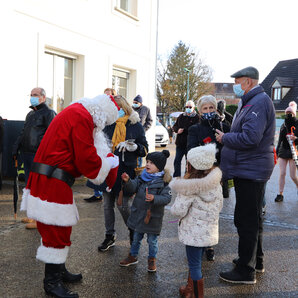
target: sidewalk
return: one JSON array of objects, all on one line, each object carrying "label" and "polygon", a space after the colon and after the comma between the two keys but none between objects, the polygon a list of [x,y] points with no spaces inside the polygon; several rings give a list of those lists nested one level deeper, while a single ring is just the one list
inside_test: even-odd
[{"label": "sidewalk", "polygon": [[[124,269],[118,265],[120,260],[127,255],[129,249],[128,230],[124,225],[118,210],[116,216],[116,227],[117,235],[116,246],[104,253],[98,252],[97,247],[102,241],[104,237],[103,203],[87,203],[82,199],[89,196],[93,193],[81,182],[77,182],[73,187],[74,195],[80,214],[80,223],[73,228],[72,244],[67,262],[67,266],[71,272],[80,272],[84,275],[82,283],[74,285],[68,285],[70,289],[79,293],[80,297],[101,297],[105,298],[116,297],[179,297],[179,286],[185,283],[187,276],[187,265],[184,246],[177,240],[177,223],[172,223],[175,219],[166,208],[163,229],[159,241],[159,250],[157,262],[158,271],[154,274],[147,272],[147,244],[144,240],[139,257],[139,264]],[[235,199],[233,189],[229,199],[224,199],[224,206],[220,218],[220,242],[215,248],[216,259],[214,263],[203,261],[203,272],[205,279],[205,297],[298,297],[297,275],[298,227],[298,203],[296,190],[288,174],[285,192],[285,201],[281,203],[273,202],[277,192],[278,174],[277,167],[268,183],[266,192],[267,206],[264,229],[265,273],[257,275],[257,285],[232,285],[221,281],[217,275],[220,271],[232,268],[232,259],[236,257],[238,238],[233,222],[233,211]],[[12,182],[6,182],[0,192],[0,297],[10,298],[21,297],[27,298],[36,297],[47,297],[44,293],[42,286],[42,281],[44,273],[44,265],[35,259],[36,250],[40,242],[40,236],[36,230],[26,230],[20,220],[24,213],[19,211],[17,221],[13,221],[12,188]],[[168,167],[172,169],[174,154],[174,144],[165,149],[171,150],[171,157],[168,161]]]}]

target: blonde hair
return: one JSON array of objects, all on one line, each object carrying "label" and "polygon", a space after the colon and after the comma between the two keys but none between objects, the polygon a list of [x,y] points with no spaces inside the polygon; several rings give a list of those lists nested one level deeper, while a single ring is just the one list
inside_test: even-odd
[{"label": "blonde hair", "polygon": [[106,88],[104,91],[104,93],[108,92],[106,91],[111,92],[112,97],[113,96],[117,95],[115,89],[111,88]]},{"label": "blonde hair", "polygon": [[116,95],[114,98],[116,102],[119,106],[121,108],[122,108],[126,115],[131,115],[132,111],[133,111],[131,106],[130,105],[124,97],[120,95]]}]

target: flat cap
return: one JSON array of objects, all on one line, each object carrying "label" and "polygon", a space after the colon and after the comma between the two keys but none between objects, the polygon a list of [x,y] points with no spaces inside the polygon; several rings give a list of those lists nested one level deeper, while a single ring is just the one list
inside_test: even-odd
[{"label": "flat cap", "polygon": [[254,79],[258,80],[259,78],[259,73],[257,69],[253,67],[249,66],[250,67],[247,67],[238,71],[231,75],[232,78],[248,77]]}]

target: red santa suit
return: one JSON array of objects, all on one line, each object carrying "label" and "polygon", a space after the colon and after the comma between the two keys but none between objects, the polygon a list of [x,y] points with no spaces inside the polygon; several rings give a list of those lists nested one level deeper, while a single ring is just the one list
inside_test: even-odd
[{"label": "red santa suit", "polygon": [[[117,120],[119,108],[112,98],[106,95],[101,95],[92,99],[85,98],[73,103],[57,115],[52,122],[42,140],[34,159],[34,163],[41,163],[52,166],[56,166],[74,177],[85,176],[95,184],[101,184],[108,177],[108,181],[115,181],[117,173],[117,162],[114,157],[106,158],[111,151],[107,141],[102,131],[105,125],[109,125]],[[26,210],[28,217],[36,220],[38,229],[42,238],[42,242],[37,252],[36,258],[46,263],[60,264],[65,262],[69,251],[71,229],[79,220],[78,210],[74,201],[71,187],[64,181],[31,171],[22,199],[21,210]],[[111,168],[115,169],[110,172]]]}]

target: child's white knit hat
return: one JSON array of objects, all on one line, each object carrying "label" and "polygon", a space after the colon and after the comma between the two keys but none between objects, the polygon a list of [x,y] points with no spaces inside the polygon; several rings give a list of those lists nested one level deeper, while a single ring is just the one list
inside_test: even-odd
[{"label": "child's white knit hat", "polygon": [[203,146],[199,146],[191,149],[188,153],[187,156],[187,160],[195,169],[200,170],[206,170],[212,168],[213,165],[216,160],[215,156],[216,152],[216,145],[212,143],[210,143]]}]

